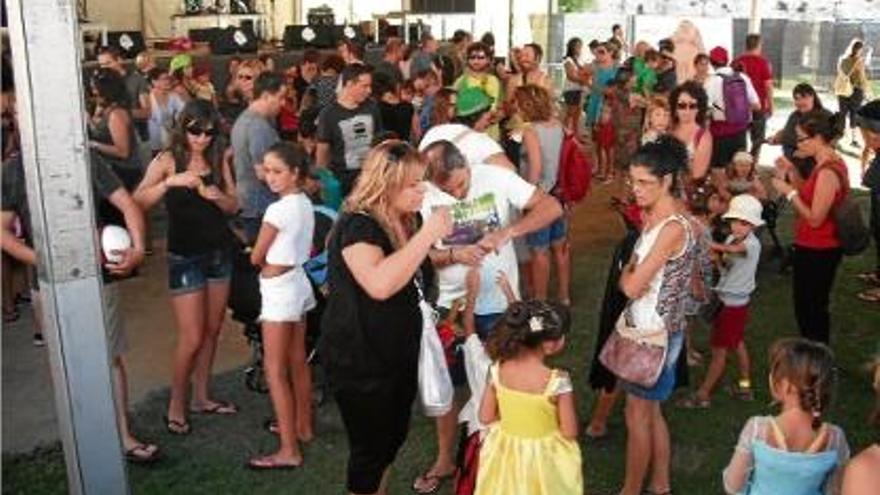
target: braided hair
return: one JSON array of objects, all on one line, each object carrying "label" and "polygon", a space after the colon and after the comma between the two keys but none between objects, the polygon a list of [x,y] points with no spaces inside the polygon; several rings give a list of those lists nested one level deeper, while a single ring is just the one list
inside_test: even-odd
[{"label": "braided hair", "polygon": [[559,339],[568,333],[570,325],[570,314],[567,308],[561,304],[535,300],[530,300],[511,304],[495,328],[487,344],[487,351],[492,360],[503,361],[513,359],[524,349],[533,349],[545,342]]},{"label": "braided hair", "polygon": [[771,348],[771,363],[770,368],[771,384],[775,388],[782,380],[786,380],[797,390],[800,408],[813,416],[812,426],[815,431],[822,425],[822,416],[829,410],[836,379],[836,369],[832,352],[826,345],[800,338],[788,338],[777,341]]}]

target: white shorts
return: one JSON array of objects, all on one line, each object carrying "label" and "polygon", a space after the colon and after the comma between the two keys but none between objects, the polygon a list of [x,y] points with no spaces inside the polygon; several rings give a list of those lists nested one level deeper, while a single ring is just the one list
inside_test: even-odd
[{"label": "white shorts", "polygon": [[312,288],[305,272],[301,267],[296,267],[283,274],[269,278],[259,277],[262,306],[260,321],[281,322],[300,322],[303,318],[304,314],[316,306],[316,302]]}]

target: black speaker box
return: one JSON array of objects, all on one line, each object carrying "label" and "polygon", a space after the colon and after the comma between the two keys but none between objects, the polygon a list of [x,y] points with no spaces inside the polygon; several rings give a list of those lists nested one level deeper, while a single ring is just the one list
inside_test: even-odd
[{"label": "black speaker box", "polygon": [[305,26],[307,25],[288,25],[285,29],[283,39],[283,45],[285,50],[297,50],[307,48],[335,48],[335,42],[333,26],[319,25]]},{"label": "black speaker box", "polygon": [[239,27],[231,26],[225,29],[220,30],[220,34],[211,41],[211,49],[212,53],[222,55],[238,53],[256,53],[258,49],[258,42],[252,26],[248,25],[243,25]]},{"label": "black speaker box", "polygon": [[146,47],[142,33],[138,31],[110,31],[107,35],[108,46],[115,47],[123,58],[130,59],[134,58],[138,54],[146,49]]},{"label": "black speaker box", "polygon": [[188,32],[188,37],[194,42],[204,42],[211,43],[224,32],[223,28],[213,28],[191,29]]},{"label": "black speaker box", "polygon": [[338,25],[333,27],[333,39],[337,44],[344,40],[350,40],[362,45],[366,43],[366,39],[363,30],[360,26],[352,25]]}]

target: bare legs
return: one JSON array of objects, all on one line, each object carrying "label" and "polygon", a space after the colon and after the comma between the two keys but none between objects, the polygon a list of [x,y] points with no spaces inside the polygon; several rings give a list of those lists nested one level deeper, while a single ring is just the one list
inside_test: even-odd
[{"label": "bare legs", "polygon": [[[712,347],[712,358],[704,380],[702,384],[696,393],[697,398],[704,401],[709,400],[713,390],[723,375],[725,370],[728,349]],[[739,368],[741,380],[749,380],[750,374],[750,364],[749,357],[744,342],[740,342],[735,351]]]},{"label": "bare legs", "polygon": [[[172,306],[179,334],[173,360],[173,373],[171,395],[168,410],[168,419],[181,425],[186,425],[186,412],[187,392],[191,373],[194,379],[194,405],[199,408],[208,408],[216,405],[209,397],[209,381],[219,333],[225,312],[229,288],[228,282],[210,283],[204,289],[172,297]],[[185,426],[177,430],[189,428]]]},{"label": "bare legs", "polygon": [[455,471],[454,452],[457,429],[457,423],[459,408],[455,401],[451,410],[444,415],[436,418],[438,452],[434,464],[414,481],[413,488],[417,493],[433,493],[432,488],[440,482],[438,478],[446,477]]},{"label": "bare legs", "polygon": [[662,493],[669,490],[670,441],[668,428],[659,403],[628,395],[625,411],[628,435],[627,440],[626,467],[625,481],[621,495],[637,495],[641,493],[643,480],[650,466],[651,470],[650,486],[653,492]]},{"label": "bare legs", "polygon": [[549,251],[552,251],[557,270],[557,300],[566,306],[571,304],[570,287],[571,271],[570,264],[570,244],[566,236],[550,246],[550,250],[544,248],[530,249],[530,256],[529,271],[531,275],[531,286],[532,290],[529,294],[532,298],[540,300],[547,300],[551,265]]}]

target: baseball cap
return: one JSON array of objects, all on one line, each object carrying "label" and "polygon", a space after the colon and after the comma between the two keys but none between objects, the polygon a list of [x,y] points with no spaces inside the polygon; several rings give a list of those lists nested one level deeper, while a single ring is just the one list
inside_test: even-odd
[{"label": "baseball cap", "polygon": [[710,61],[715,65],[727,65],[729,62],[729,56],[728,51],[724,48],[720,46],[716,46],[710,50],[709,55]]}]

